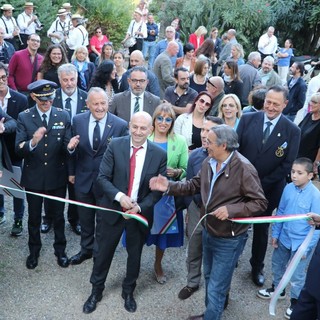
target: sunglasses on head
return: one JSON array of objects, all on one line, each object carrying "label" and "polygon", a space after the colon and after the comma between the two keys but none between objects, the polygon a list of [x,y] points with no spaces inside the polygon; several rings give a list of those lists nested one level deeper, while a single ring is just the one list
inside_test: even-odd
[{"label": "sunglasses on head", "polygon": [[173,119],[170,117],[157,116],[156,118],[157,122],[162,123],[164,121],[166,121],[164,122],[168,124],[172,123]]},{"label": "sunglasses on head", "polygon": [[207,82],[215,88],[217,88],[208,78]]}]

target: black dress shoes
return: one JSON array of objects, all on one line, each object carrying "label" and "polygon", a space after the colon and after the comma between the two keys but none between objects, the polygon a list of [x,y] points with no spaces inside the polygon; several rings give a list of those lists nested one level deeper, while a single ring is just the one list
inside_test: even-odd
[{"label": "black dress shoes", "polygon": [[34,255],[29,255],[27,258],[26,263],[26,267],[29,269],[35,269],[38,265],[38,257]]},{"label": "black dress shoes", "polygon": [[87,254],[81,253],[81,250],[79,253],[75,255],[70,258],[70,264],[73,265],[78,265],[82,263],[84,261],[88,259],[91,259],[92,258],[92,254]]},{"label": "black dress shoes", "polygon": [[264,286],[265,278],[261,271],[256,272],[252,271],[252,279],[255,284],[260,287]]},{"label": "black dress shoes", "polygon": [[45,233],[44,234],[49,232],[51,230],[52,226],[52,224],[48,222],[43,222],[41,225],[41,233]]},{"label": "black dress shoes", "polygon": [[102,297],[102,293],[92,293],[89,297],[85,303],[83,307],[83,312],[86,314],[92,313],[96,308],[97,303],[101,301]]},{"label": "black dress shoes", "polygon": [[204,314],[200,315],[192,316],[188,317],[188,319],[186,320],[203,320],[204,318]]},{"label": "black dress shoes", "polygon": [[132,293],[129,294],[122,292],[122,297],[124,300],[125,301],[124,306],[127,311],[132,313],[136,311],[137,307],[137,305]]},{"label": "black dress shoes", "polygon": [[68,258],[65,253],[61,254],[56,254],[57,260],[58,265],[63,268],[67,268],[69,266],[69,262]]},{"label": "black dress shoes", "polygon": [[71,226],[71,230],[77,235],[81,235],[81,227],[79,223],[73,225],[69,225]]}]

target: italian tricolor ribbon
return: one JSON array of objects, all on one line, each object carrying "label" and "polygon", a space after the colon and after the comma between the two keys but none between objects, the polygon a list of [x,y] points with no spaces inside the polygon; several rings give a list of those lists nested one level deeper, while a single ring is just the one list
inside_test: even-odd
[{"label": "italian tricolor ribbon", "polygon": [[119,214],[125,217],[132,218],[138,221],[147,227],[148,227],[148,222],[146,218],[139,214],[135,213],[130,213],[128,214],[114,209],[106,208],[81,202],[63,198],[58,197],[44,194],[27,191],[23,189],[12,188],[7,186],[1,185],[0,183],[0,188],[2,188],[33,195],[38,196],[49,199],[54,200],[61,202],[67,203],[89,208],[112,212]]}]

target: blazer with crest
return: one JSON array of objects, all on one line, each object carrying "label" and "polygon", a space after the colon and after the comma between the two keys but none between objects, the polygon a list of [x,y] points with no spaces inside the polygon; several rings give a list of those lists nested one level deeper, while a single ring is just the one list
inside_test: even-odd
[{"label": "blazer with crest", "polygon": [[238,151],[242,154],[254,165],[258,172],[264,192],[274,187],[274,183],[283,182],[291,172],[291,167],[293,162],[296,158],[298,152],[300,140],[300,129],[283,115],[281,115],[279,120],[265,144],[262,143],[263,137],[264,112],[244,113],[240,120],[237,130],[240,146]]}]

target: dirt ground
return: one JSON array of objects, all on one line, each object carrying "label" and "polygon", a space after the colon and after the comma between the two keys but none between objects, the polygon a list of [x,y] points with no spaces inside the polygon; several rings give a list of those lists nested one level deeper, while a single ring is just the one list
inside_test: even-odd
[{"label": "dirt ground", "polygon": [[[126,266],[126,250],[119,245],[106,283],[103,299],[98,305],[96,311],[89,315],[82,313],[82,305],[90,294],[91,288],[89,281],[92,268],[92,259],[78,266],[70,266],[66,269],[61,268],[57,265],[53,250],[53,230],[42,236],[43,245],[40,255],[38,267],[34,270],[28,270],[25,266],[25,262],[28,255],[27,237],[27,213],[24,219],[24,231],[22,237],[14,238],[10,236],[10,232],[13,219],[11,203],[6,197],[7,208],[6,213],[7,220],[0,228],[0,291],[1,301],[0,320],[70,320],[74,319],[121,320],[158,320],[162,319],[171,320],[187,319],[188,316],[202,313],[204,309],[204,284],[202,279],[200,290],[187,300],[182,301],[178,299],[178,293],[182,287],[186,285],[186,269],[185,265],[187,240],[183,248],[171,248],[166,251],[164,261],[164,269],[167,276],[167,282],[164,286],[157,283],[153,273],[154,247],[145,247],[142,258],[141,271],[136,290],[134,295],[138,306],[137,312],[133,314],[128,313],[124,308],[121,296],[121,285]],[[251,281],[249,260],[251,247],[251,232],[249,232],[249,239],[234,275],[230,295],[230,303],[223,316],[223,320],[265,320],[272,319],[277,320],[284,319],[284,313],[289,304],[289,297],[278,302],[276,316],[270,316],[268,312],[268,301],[257,298],[256,294],[258,289]],[[67,244],[67,253],[69,257],[78,252],[80,238],[73,233],[67,224],[66,228]],[[265,274],[267,287],[271,286],[271,248],[269,247],[266,259]]]}]

